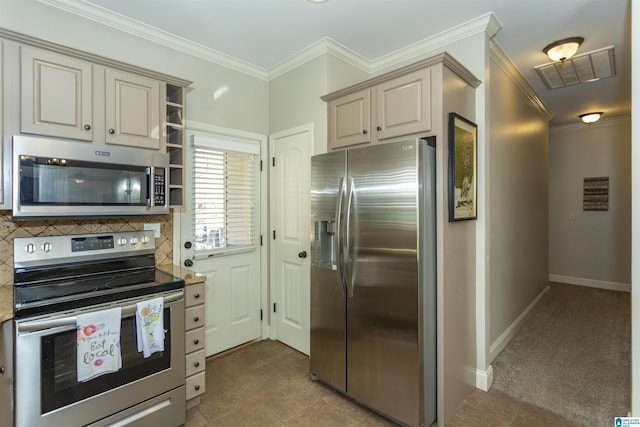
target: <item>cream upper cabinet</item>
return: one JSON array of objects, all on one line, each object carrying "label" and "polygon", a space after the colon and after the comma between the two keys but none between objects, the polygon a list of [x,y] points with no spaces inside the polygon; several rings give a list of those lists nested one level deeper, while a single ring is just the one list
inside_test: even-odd
[{"label": "cream upper cabinet", "polygon": [[376,139],[380,140],[390,138],[427,131],[431,130],[431,111],[430,107],[431,99],[430,69],[427,68],[380,84],[376,87],[377,101]]},{"label": "cream upper cabinet", "polygon": [[160,82],[156,80],[118,70],[105,69],[105,114],[106,120],[105,127],[106,131],[105,142],[109,144],[115,144],[160,150]]},{"label": "cream upper cabinet", "polygon": [[24,45],[20,50],[21,61],[20,78],[20,132],[56,137],[89,141],[100,144],[116,144],[157,150],[161,148],[161,109],[160,100],[161,82],[152,78],[102,66],[70,56]]},{"label": "cream upper cabinet", "polygon": [[361,91],[353,93],[329,102],[328,106],[329,112],[328,111],[329,135],[328,148],[333,149],[360,144],[369,143],[371,140],[370,123],[371,111],[371,89],[366,89]]},{"label": "cream upper cabinet", "polygon": [[329,137],[328,146],[329,150],[367,143],[383,142],[387,139],[431,131],[431,69],[425,68],[382,81],[369,87],[329,100],[328,104],[329,116],[328,121]]},{"label": "cream upper cabinet", "polygon": [[21,47],[21,66],[20,97],[21,101],[20,132],[91,141],[93,137],[93,71],[92,64],[81,60],[26,46]]}]

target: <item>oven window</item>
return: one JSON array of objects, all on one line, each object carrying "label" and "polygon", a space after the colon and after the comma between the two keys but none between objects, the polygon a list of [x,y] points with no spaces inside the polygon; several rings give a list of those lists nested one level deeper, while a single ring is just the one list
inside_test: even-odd
[{"label": "oven window", "polygon": [[50,205],[63,206],[84,205],[107,206],[134,206],[146,205],[148,180],[145,166],[120,165],[50,158],[27,156],[20,156],[20,188],[19,192],[21,205]]},{"label": "oven window", "polygon": [[152,354],[149,358],[144,358],[142,353],[138,353],[136,341],[135,316],[123,318],[121,325],[121,337],[122,369],[114,373],[106,374],[85,382],[78,382],[76,368],[76,338],[75,329],[48,336],[42,337],[42,366],[41,370],[42,394],[41,398],[43,414],[139,379],[170,368],[171,362],[171,346],[170,307],[164,307],[164,327],[167,332],[165,336],[165,351]]}]

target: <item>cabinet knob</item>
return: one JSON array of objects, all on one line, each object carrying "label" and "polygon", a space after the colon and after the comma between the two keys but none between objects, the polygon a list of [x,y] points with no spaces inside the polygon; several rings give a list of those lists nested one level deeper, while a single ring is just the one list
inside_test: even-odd
[{"label": "cabinet knob", "polygon": [[198,316],[194,316],[193,319],[194,322],[198,322],[199,321],[199,317]]},{"label": "cabinet knob", "polygon": [[115,134],[115,129],[111,128],[108,130],[108,133],[112,135]]},{"label": "cabinet knob", "polygon": [[362,132],[363,134],[367,134],[368,132],[365,128]]},{"label": "cabinet knob", "polygon": [[87,124],[85,124],[84,127],[84,129],[88,131],[91,130],[91,125]]},{"label": "cabinet knob", "polygon": [[194,388],[197,392],[200,388],[200,386],[196,384],[194,387]]},{"label": "cabinet knob", "polygon": [[4,365],[3,365],[1,366],[0,367],[0,374],[4,374],[6,371],[6,369]]},{"label": "cabinet knob", "polygon": [[197,362],[194,362],[194,367],[197,367],[195,368],[199,367],[199,362],[195,361]]},{"label": "cabinet knob", "polygon": [[190,259],[186,259],[184,262],[185,267],[192,267],[193,265],[193,261]]},{"label": "cabinet knob", "polygon": [[199,343],[199,339],[194,339],[193,341],[194,345],[198,345]]},{"label": "cabinet knob", "polygon": [[377,130],[380,131],[382,130],[381,126],[377,126]]},{"label": "cabinet knob", "polygon": [[200,297],[200,295],[201,294],[198,293],[194,294],[194,298],[197,299],[201,298]]}]

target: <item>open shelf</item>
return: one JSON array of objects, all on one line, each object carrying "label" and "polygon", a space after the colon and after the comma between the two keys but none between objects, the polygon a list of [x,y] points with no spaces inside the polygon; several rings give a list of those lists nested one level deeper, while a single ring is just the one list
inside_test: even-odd
[{"label": "open shelf", "polygon": [[169,155],[169,199],[170,207],[182,207],[184,202],[184,146],[185,132],[184,134],[185,118],[185,111],[184,104],[185,92],[183,87],[167,84],[166,87],[166,122],[165,126],[166,140],[166,151]]}]

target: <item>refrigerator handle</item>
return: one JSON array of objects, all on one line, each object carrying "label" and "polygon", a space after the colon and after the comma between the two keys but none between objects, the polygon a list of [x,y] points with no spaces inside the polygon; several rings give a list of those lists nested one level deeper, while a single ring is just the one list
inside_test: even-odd
[{"label": "refrigerator handle", "polygon": [[340,180],[338,194],[338,200],[336,206],[336,231],[334,235],[334,245],[337,249],[336,254],[337,277],[338,285],[343,296],[346,296],[343,272],[344,267],[342,237],[343,235],[342,230],[343,216],[342,218],[343,203],[345,191],[344,186],[344,176]]},{"label": "refrigerator handle", "polygon": [[346,257],[344,269],[344,280],[346,285],[346,289],[349,297],[353,297],[354,291],[352,272],[353,267],[352,263],[350,239],[351,237],[350,229],[351,221],[351,211],[354,186],[353,178],[349,177],[348,180],[346,198],[347,202],[344,219],[345,224],[344,229],[345,236],[344,237],[345,244],[343,249]]}]

